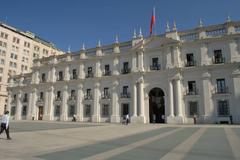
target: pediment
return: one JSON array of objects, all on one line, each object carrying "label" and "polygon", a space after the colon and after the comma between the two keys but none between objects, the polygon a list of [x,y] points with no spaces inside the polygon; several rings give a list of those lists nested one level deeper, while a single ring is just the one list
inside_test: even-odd
[{"label": "pediment", "polygon": [[148,39],[146,39],[144,46],[145,49],[148,49],[159,48],[163,46],[174,44],[178,44],[179,42],[180,41],[176,40],[170,38],[162,37],[154,36],[156,37],[152,37]]}]

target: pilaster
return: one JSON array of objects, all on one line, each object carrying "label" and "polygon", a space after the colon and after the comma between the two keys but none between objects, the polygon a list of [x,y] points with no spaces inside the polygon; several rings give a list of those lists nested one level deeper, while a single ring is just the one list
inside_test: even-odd
[{"label": "pilaster", "polygon": [[119,123],[120,121],[120,115],[119,111],[120,111],[119,107],[119,103],[118,98],[119,100],[118,93],[118,88],[119,82],[116,80],[114,80],[114,82],[112,84],[112,108],[111,120],[110,121],[114,123]]},{"label": "pilaster", "polygon": [[93,106],[94,108],[92,118],[92,122],[100,122],[100,106],[99,102],[100,92],[99,88],[100,86],[99,82],[95,82],[94,87],[94,106]]}]

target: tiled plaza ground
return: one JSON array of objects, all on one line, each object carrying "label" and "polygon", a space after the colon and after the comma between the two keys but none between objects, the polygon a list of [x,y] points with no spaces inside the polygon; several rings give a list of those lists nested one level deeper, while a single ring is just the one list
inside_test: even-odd
[{"label": "tiled plaza ground", "polygon": [[240,126],[230,125],[166,125],[152,124],[143,125],[137,124],[125,126],[118,124],[103,124],[83,123],[61,122],[32,122],[23,121],[19,122],[11,122],[11,135],[13,139],[10,141],[5,140],[5,134],[1,135],[0,144],[0,159],[11,159],[38,160],[42,159],[51,160],[77,160],[82,159],[95,160],[99,159],[120,160],[127,160],[131,159],[136,160],[219,160],[240,160]]}]

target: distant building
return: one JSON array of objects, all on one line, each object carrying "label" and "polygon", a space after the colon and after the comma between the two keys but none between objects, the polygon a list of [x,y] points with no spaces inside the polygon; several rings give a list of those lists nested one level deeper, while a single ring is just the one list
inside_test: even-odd
[{"label": "distant building", "polygon": [[58,56],[51,56],[47,58],[34,60],[32,73],[16,76],[11,79],[9,90],[10,94],[8,106],[11,113],[12,118],[19,120],[26,119],[60,121],[70,121],[75,113],[78,121],[103,122],[120,122],[121,118],[128,114],[132,123],[193,123],[195,116],[198,123],[223,123],[230,122],[230,115],[235,123],[240,123],[240,22],[234,22],[230,20],[223,24],[208,26],[202,26],[201,22],[199,27],[189,30],[178,32],[175,24],[172,30],[167,26],[166,34],[144,38],[140,32],[138,36],[134,33],[133,39],[127,42],[119,43],[117,38],[115,43],[105,46],[101,46],[100,41],[96,48],[86,49],[83,47],[79,52],[66,54]]},{"label": "distant building", "polygon": [[14,75],[27,73],[31,71],[32,64],[34,59],[38,58],[47,57],[52,55],[56,55],[63,54],[63,52],[54,47],[52,43],[43,40],[32,33],[28,32],[24,32],[0,22],[0,115],[2,114],[7,105],[7,96],[8,96],[7,92],[8,80],[9,76]]}]

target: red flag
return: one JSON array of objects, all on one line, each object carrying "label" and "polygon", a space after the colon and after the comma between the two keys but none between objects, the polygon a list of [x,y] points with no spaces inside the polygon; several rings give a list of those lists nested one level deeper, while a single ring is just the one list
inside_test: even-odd
[{"label": "red flag", "polygon": [[152,17],[151,17],[150,30],[150,37],[152,35],[153,31],[153,27],[155,24],[155,20],[156,22],[155,17],[155,8],[153,8]]}]

